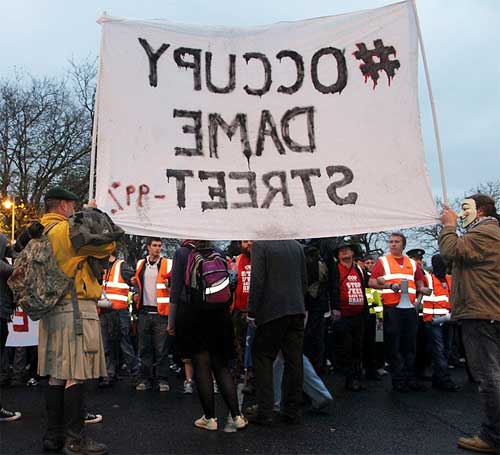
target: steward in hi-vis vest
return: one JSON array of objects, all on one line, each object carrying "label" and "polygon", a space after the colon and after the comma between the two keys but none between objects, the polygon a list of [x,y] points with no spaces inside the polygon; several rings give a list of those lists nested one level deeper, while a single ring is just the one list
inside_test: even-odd
[{"label": "steward in hi-vis vest", "polygon": [[107,299],[111,304],[111,308],[115,310],[121,310],[125,309],[128,310],[128,299],[129,287],[128,283],[133,274],[131,269],[129,273],[128,280],[125,280],[122,274],[122,265],[125,264],[129,268],[123,260],[117,260],[114,256],[110,256],[110,260],[108,264],[109,268],[104,270],[103,282],[102,284],[103,292],[102,299]]},{"label": "steward in hi-vis vest", "polygon": [[430,296],[424,296],[422,300],[423,306],[423,314],[424,322],[431,322],[435,319],[439,318],[443,318],[443,323],[445,318],[449,318],[451,311],[451,303],[450,299],[451,287],[452,284],[450,275],[446,274],[443,279],[439,279],[433,274],[426,272],[427,283],[432,293]]},{"label": "steward in hi-vis vest", "polygon": [[[138,314],[137,332],[138,336],[139,356],[141,360],[141,380],[135,389],[141,391],[152,389],[155,372],[160,393],[170,391],[168,380],[169,369],[168,356],[167,331],[170,297],[169,282],[173,260],[161,256],[162,242],[160,238],[148,238],[147,243],[148,256],[144,259],[139,260],[136,267],[136,273],[131,283],[138,288],[138,293],[135,297],[135,310]],[[153,370],[153,362],[156,358],[156,368]]]},{"label": "steward in hi-vis vest", "polygon": [[414,248],[406,252],[407,256],[415,261],[418,267],[424,275],[423,284],[425,292],[417,292],[415,304],[415,309],[418,314],[418,324],[416,344],[416,362],[415,360],[417,378],[425,380],[429,379],[426,373],[427,366],[431,364],[431,354],[428,347],[425,324],[424,325],[423,314],[422,299],[431,292],[427,284],[430,278],[429,273],[424,270],[423,259],[426,251],[421,248]]},{"label": "steward in hi-vis vest", "polygon": [[130,337],[131,325],[129,306],[129,284],[134,275],[134,270],[123,260],[117,259],[114,255],[110,255],[107,266],[104,270],[102,286],[102,295],[98,303],[98,309],[108,376],[100,380],[99,387],[111,386],[117,380],[118,368],[116,362],[120,357],[120,350],[132,381],[137,381],[139,373],[139,361]]},{"label": "steward in hi-vis vest", "polygon": [[428,275],[428,286],[432,291],[431,295],[423,297],[423,314],[428,346],[432,357],[432,365],[433,369],[432,382],[433,387],[441,390],[450,391],[457,391],[459,388],[451,379],[448,368],[448,359],[451,341],[451,335],[449,322],[452,305],[450,298],[452,281],[451,276],[446,274],[446,265],[440,255],[436,254],[432,258],[433,273]]},{"label": "steward in hi-vis vest", "polygon": [[[170,294],[167,282],[170,276],[172,265],[172,260],[161,256],[152,266],[148,258],[139,260],[137,264],[135,277],[136,279],[136,284],[139,290],[139,297],[137,310],[140,310],[141,305],[156,306],[159,314],[166,316],[168,316],[169,310]],[[155,265],[157,269],[157,273],[153,272],[156,276],[155,283],[155,293],[148,295],[151,297],[157,296],[144,303],[144,277],[149,268],[154,269]],[[153,304],[155,300],[157,304]]]},{"label": "steward in hi-vis vest", "polygon": [[414,305],[416,299],[417,291],[424,292],[424,276],[421,269],[414,260],[403,254],[406,243],[405,235],[396,232],[391,234],[389,240],[389,254],[379,259],[373,269],[369,282],[369,287],[381,290],[383,306],[384,332],[384,340],[394,391],[402,392],[426,390],[422,384],[417,383],[415,363],[416,353],[416,341],[418,325],[418,316]]},{"label": "steward in hi-vis vest", "polygon": [[417,266],[415,261],[407,256],[397,257],[389,254],[379,259],[383,267],[384,273],[382,275],[388,287],[380,290],[381,294],[383,305],[393,307],[399,305],[402,294],[398,288],[393,289],[393,285],[400,287],[402,280],[407,280],[408,284],[408,296],[411,302],[414,303],[416,298],[416,286],[414,277],[417,269]]}]

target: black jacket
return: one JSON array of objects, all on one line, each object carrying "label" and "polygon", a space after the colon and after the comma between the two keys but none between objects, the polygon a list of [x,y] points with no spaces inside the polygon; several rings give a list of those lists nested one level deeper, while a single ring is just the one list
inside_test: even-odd
[{"label": "black jacket", "polygon": [[7,281],[13,270],[13,267],[6,261],[7,239],[4,234],[0,234],[0,318],[10,320],[15,308],[12,292],[8,286]]},{"label": "black jacket", "polygon": [[251,264],[252,272],[248,305],[249,316],[255,317],[257,325],[262,324],[289,315],[305,314],[304,296],[307,290],[307,280],[305,258],[302,246],[295,240],[280,240],[278,241],[255,241],[252,247]]}]

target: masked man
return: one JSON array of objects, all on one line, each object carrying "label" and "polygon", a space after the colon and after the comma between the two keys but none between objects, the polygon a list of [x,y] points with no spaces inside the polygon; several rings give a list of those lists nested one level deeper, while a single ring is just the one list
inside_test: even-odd
[{"label": "masked man", "polygon": [[[462,327],[463,341],[469,366],[473,374],[479,380],[479,390],[484,416],[479,434],[471,438],[460,437],[457,444],[463,448],[480,452],[495,453],[500,450],[500,295],[498,288],[500,281],[500,237],[499,218],[493,198],[480,194],[476,194],[465,199],[462,204],[462,211],[458,214],[445,205],[441,219],[444,226],[438,241],[441,254],[446,261],[453,263],[452,275],[453,279],[451,297],[453,302],[452,319],[459,321]],[[456,224],[459,215],[466,234],[459,237],[456,232]]]}]

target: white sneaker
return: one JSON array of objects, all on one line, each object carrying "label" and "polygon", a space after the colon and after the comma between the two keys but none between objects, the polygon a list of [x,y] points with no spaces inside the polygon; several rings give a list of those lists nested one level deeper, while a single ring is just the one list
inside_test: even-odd
[{"label": "white sneaker", "polygon": [[103,416],[99,414],[95,414],[91,412],[87,411],[86,412],[84,416],[84,422],[87,424],[93,424],[101,422],[103,420]]},{"label": "white sneaker", "polygon": [[9,411],[5,409],[1,408],[0,411],[0,422],[5,421],[13,421],[17,420],[21,417],[21,413],[16,411]]},{"label": "white sneaker", "polygon": [[148,381],[142,381],[137,385],[135,389],[138,391],[145,391],[151,389],[152,387],[151,383]]},{"label": "white sneaker", "polygon": [[204,415],[203,416],[195,421],[194,424],[196,427],[204,429],[211,431],[216,431],[218,428],[217,418],[214,418],[206,419]]},{"label": "white sneaker", "polygon": [[169,382],[164,381],[160,381],[159,384],[159,391],[162,392],[166,392],[170,391],[170,387],[168,383]]},{"label": "white sneaker", "polygon": [[184,388],[183,393],[186,394],[193,394],[193,381],[191,380],[188,380],[184,381]]},{"label": "white sneaker", "polygon": [[235,416],[234,420],[230,414],[227,419],[226,425],[223,431],[227,433],[233,433],[237,431],[237,430],[241,430],[248,426],[248,420],[242,415]]}]

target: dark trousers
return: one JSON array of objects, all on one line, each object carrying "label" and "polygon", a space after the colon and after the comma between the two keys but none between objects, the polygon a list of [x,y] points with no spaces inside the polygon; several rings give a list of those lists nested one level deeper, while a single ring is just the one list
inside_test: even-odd
[{"label": "dark trousers", "polygon": [[337,366],[346,373],[346,378],[348,382],[355,378],[360,380],[361,376],[361,370],[362,350],[364,327],[364,312],[354,316],[342,316],[339,320],[334,323],[334,327],[336,351],[335,357]]},{"label": "dark trousers", "polygon": [[239,377],[244,371],[244,359],[246,343],[247,331],[248,325],[246,317],[248,312],[243,312],[237,309],[235,309],[232,314],[232,318],[235,332],[235,339],[236,355],[237,355],[235,368],[236,370],[236,376]]},{"label": "dark trousers", "polygon": [[365,315],[365,319],[363,339],[363,365],[365,369],[365,373],[368,375],[375,375],[377,368],[377,361],[376,338],[376,326],[377,320],[375,314],[369,314],[369,313]]},{"label": "dark trousers", "polygon": [[469,367],[475,377],[479,382],[479,392],[484,416],[479,435],[484,440],[498,448],[500,447],[500,321],[469,319],[471,320],[461,320],[463,342]]},{"label": "dark trousers", "polygon": [[393,386],[415,383],[416,381],[415,361],[416,349],[416,340],[418,324],[418,316],[415,310],[411,308],[407,309],[402,309],[386,306],[384,309],[384,338],[386,353],[386,359],[389,364],[389,370],[391,374]]},{"label": "dark trousers", "polygon": [[116,379],[120,363],[120,352],[131,376],[139,376],[139,362],[131,341],[130,332],[131,325],[129,311],[125,309],[123,310],[110,310],[100,314],[100,320],[104,351],[106,360],[106,366],[109,379]]},{"label": "dark trousers", "polygon": [[289,315],[257,326],[252,349],[253,357],[253,363],[256,385],[256,395],[260,417],[268,418],[272,416],[274,400],[273,379],[273,364],[280,349],[284,358],[284,372],[282,384],[283,413],[291,418],[299,418],[303,383],[303,359],[304,315]]},{"label": "dark trousers", "polygon": [[305,329],[304,338],[304,355],[307,356],[316,372],[319,374],[323,372],[323,357],[325,345],[325,323],[324,312],[310,311],[308,313],[308,317]]},{"label": "dark trousers", "polygon": [[427,332],[423,318],[419,315],[418,320],[416,342],[416,355],[415,360],[416,376],[424,379],[427,367],[430,366],[432,353],[429,349],[428,341]]},{"label": "dark trousers", "polygon": [[15,347],[13,370],[13,379],[18,381],[23,382],[30,378],[35,378],[37,375],[37,365],[38,361],[37,346],[29,346],[25,347]]},{"label": "dark trousers", "polygon": [[[0,364],[6,361],[7,353],[5,348],[6,342],[8,335],[8,322],[5,318],[0,318]],[[0,403],[0,409],[2,408],[1,401]]]},{"label": "dark trousers", "polygon": [[137,327],[138,333],[139,355],[141,363],[141,371],[140,375],[142,380],[149,380],[153,378],[153,369],[154,361],[156,361],[156,376],[161,380],[167,380],[169,372],[167,332],[168,317],[158,314],[140,313]]},{"label": "dark trousers", "polygon": [[448,324],[433,324],[429,322],[425,323],[427,335],[428,350],[432,356],[432,363],[433,373],[432,380],[434,385],[441,385],[450,382],[451,380],[448,368],[448,360],[450,349],[451,338]]}]

